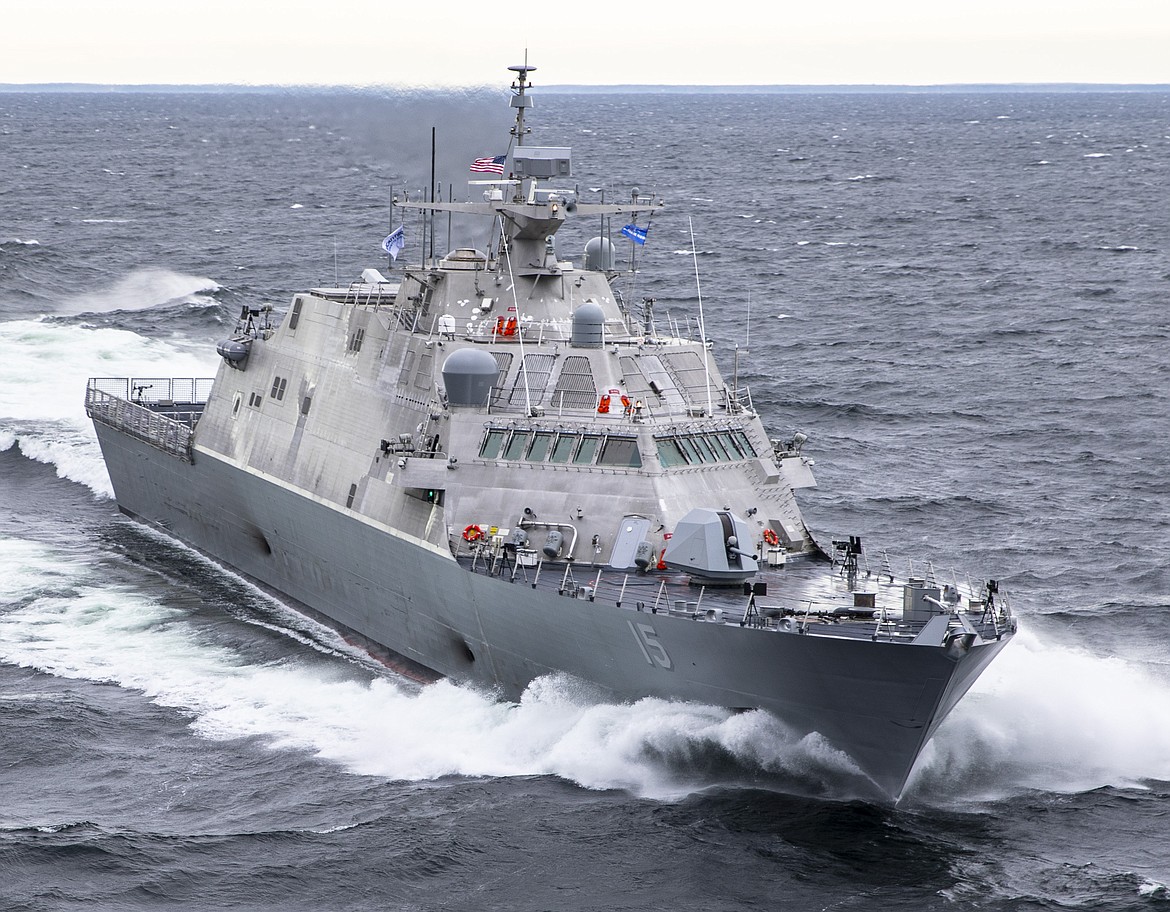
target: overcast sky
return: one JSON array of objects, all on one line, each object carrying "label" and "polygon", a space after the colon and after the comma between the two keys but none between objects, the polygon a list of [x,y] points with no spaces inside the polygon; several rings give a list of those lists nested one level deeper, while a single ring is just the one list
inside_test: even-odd
[{"label": "overcast sky", "polygon": [[726,0],[704,3],[673,0],[594,0],[441,2],[350,0],[193,0],[11,0],[0,13],[0,83],[423,85],[499,85],[507,80],[506,66],[528,60],[537,67],[539,84],[925,84],[1054,82],[1170,83],[1170,0]]}]

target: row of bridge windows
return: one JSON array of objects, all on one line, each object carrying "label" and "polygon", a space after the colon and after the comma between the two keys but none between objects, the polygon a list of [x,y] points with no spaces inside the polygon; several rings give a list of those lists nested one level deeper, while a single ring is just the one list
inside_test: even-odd
[{"label": "row of bridge windows", "polygon": [[484,458],[585,465],[593,464],[626,467],[640,467],[642,463],[636,437],[611,434],[595,434],[576,432],[494,428],[489,428],[480,449],[480,456]]},{"label": "row of bridge windows", "polygon": [[[582,465],[601,465],[636,468],[643,464],[635,436],[614,434],[508,428],[489,428],[484,437],[479,454],[481,458]],[[747,436],[741,429],[734,428],[711,432],[655,436],[660,463],[665,467],[736,461],[753,458],[756,454]]]}]

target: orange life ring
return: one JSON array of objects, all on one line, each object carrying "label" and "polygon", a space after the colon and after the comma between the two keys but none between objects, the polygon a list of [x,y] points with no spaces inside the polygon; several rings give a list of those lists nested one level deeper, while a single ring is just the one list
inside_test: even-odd
[{"label": "orange life ring", "polygon": [[780,542],[777,534],[772,528],[766,528],[763,533],[763,539],[766,544],[771,547],[775,547]]},{"label": "orange life ring", "polygon": [[470,524],[463,529],[462,537],[469,542],[474,542],[483,537],[483,532],[480,526],[476,524]]}]

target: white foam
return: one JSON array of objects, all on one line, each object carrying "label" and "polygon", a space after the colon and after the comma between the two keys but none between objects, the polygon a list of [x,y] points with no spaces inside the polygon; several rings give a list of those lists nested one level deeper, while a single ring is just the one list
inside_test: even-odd
[{"label": "white foam", "polygon": [[1080,646],[1047,641],[1025,627],[990,667],[929,744],[917,775],[926,793],[953,791],[968,782],[994,796],[1031,788],[1062,792],[1077,792],[1108,785],[1136,786],[1146,779],[1170,780],[1170,685],[1164,670],[1122,657],[1093,654]]},{"label": "white foam", "polygon": [[103,313],[126,310],[140,310],[176,301],[190,300],[210,305],[215,302],[209,297],[199,298],[202,294],[216,291],[221,287],[210,278],[191,276],[159,268],[148,268],[133,271],[115,282],[111,287],[81,294],[63,300],[57,312],[64,314]]},{"label": "white foam", "polygon": [[[798,739],[769,714],[645,699],[631,705],[606,703],[582,683],[558,676],[536,680],[518,704],[503,703],[473,689],[446,682],[419,688],[340,657],[330,662],[300,652],[291,640],[286,659],[269,664],[246,660],[236,649],[208,640],[180,609],[169,608],[133,590],[101,585],[83,565],[69,564],[44,546],[0,541],[0,624],[0,660],[66,677],[117,683],[190,716],[193,731],[209,739],[259,738],[275,749],[308,751],[354,774],[414,782],[446,776],[559,776],[590,788],[620,788],[643,796],[674,798],[726,781],[772,774],[825,783],[848,783],[856,771],[849,760],[816,736]],[[1026,630],[1002,653],[930,744],[908,793],[928,803],[1002,797],[1022,790],[1079,791],[1107,785],[1131,786],[1147,778],[1170,779],[1170,682],[1138,663],[1051,643]]]},{"label": "white foam", "polygon": [[[688,775],[690,759],[715,747],[763,770],[850,770],[850,762],[815,737],[796,740],[771,716],[647,699],[631,706],[600,702],[587,686],[559,676],[536,681],[519,704],[501,703],[473,689],[443,682],[420,689],[384,675],[371,677],[350,663],[324,664],[295,656],[271,665],[246,661],[233,649],[205,640],[179,609],[168,608],[132,590],[94,584],[83,566],[65,570],[70,590],[50,592],[0,614],[0,659],[63,677],[115,683],[142,692],[157,703],[190,714],[194,731],[213,740],[258,736],[277,749],[307,750],[356,774],[415,781],[450,775],[489,776],[558,775],[591,788],[623,788],[642,795],[670,797],[712,784],[708,778]],[[0,547],[0,568],[22,568],[21,585],[51,572],[57,557],[43,546],[9,542]],[[0,593],[3,602],[27,590],[13,586]]]},{"label": "white foam", "polygon": [[87,485],[99,495],[108,496],[112,493],[93,430],[84,410],[85,389],[89,377],[153,376],[208,377],[215,375],[217,357],[213,347],[208,344],[206,354],[196,355],[167,342],[149,339],[128,331],[109,329],[94,329],[51,322],[26,320],[0,323],[0,444],[5,450],[17,441],[26,456],[56,466],[59,476]]},{"label": "white foam", "polygon": [[73,565],[63,561],[46,547],[37,543],[16,539],[0,539],[0,604],[9,603],[46,587],[71,582],[78,574]]}]

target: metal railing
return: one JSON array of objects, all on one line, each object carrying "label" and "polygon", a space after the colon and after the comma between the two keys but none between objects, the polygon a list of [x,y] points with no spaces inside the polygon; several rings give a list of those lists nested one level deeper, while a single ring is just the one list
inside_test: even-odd
[{"label": "metal railing", "polygon": [[[794,566],[778,571],[762,570],[756,580],[775,583],[775,594],[757,598],[736,587],[692,585],[686,574],[673,571],[639,573],[586,562],[545,561],[537,552],[529,552],[527,560],[483,540],[471,543],[456,540],[455,555],[465,569],[556,594],[565,598],[607,603],[643,612],[689,618],[701,622],[731,623],[759,629],[872,640],[883,639],[908,641],[923,630],[927,621],[902,619],[902,583],[890,583],[878,587],[877,600],[870,609],[854,608],[853,591],[834,591],[834,587],[818,585],[817,580],[827,583],[837,575],[836,564],[810,561],[800,569]],[[1012,624],[1012,615],[1005,598],[992,607],[962,609],[957,603],[952,613],[962,612],[968,624],[986,639],[996,638]],[[791,587],[782,580],[796,576]]]},{"label": "metal railing", "polygon": [[138,439],[187,462],[193,462],[193,444],[194,428],[205,406],[212,382],[210,378],[91,378],[87,386],[85,408],[90,418]]}]

